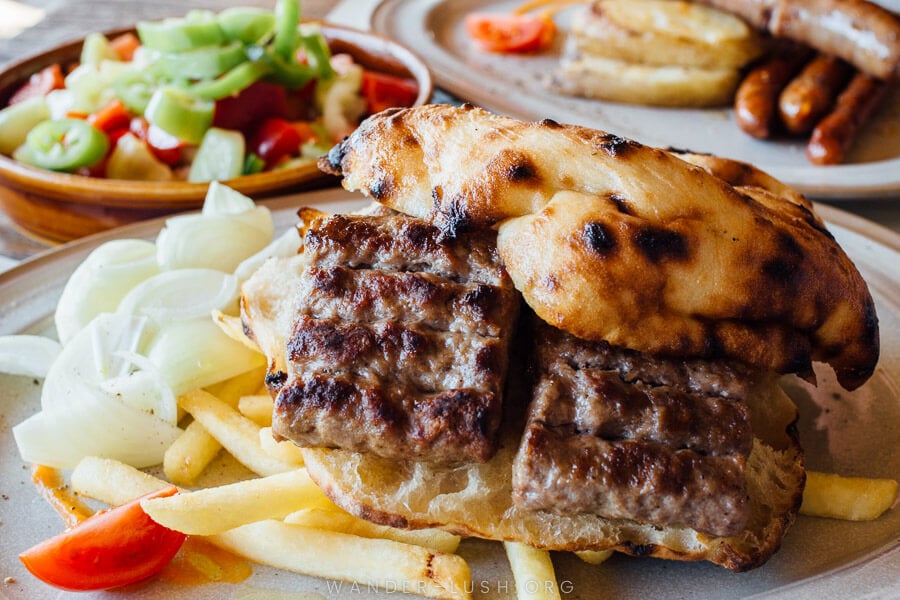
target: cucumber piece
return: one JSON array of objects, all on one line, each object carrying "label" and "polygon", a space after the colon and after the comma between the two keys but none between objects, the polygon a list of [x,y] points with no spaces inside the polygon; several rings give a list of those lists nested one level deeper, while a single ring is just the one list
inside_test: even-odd
[{"label": "cucumber piece", "polygon": [[243,136],[240,132],[211,127],[205,134],[189,171],[188,180],[192,182],[222,181],[231,179],[242,175],[245,159],[245,141]]}]

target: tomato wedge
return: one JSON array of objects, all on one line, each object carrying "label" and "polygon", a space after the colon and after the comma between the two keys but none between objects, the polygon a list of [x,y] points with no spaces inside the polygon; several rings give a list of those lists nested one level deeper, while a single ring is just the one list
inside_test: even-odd
[{"label": "tomato wedge", "polygon": [[7,104],[12,105],[30,98],[40,96],[45,96],[51,91],[64,88],[65,84],[64,78],[60,64],[52,64],[31,75],[28,81],[13,94]]},{"label": "tomato wedge", "polygon": [[110,510],[97,513],[74,527],[23,552],[19,557],[29,571],[44,582],[61,589],[76,591],[103,590],[138,582],[158,572],[171,560],[181,547],[186,536],[156,523],[141,508],[140,499],[170,496],[178,492],[176,486],[169,486]]},{"label": "tomato wedge", "polygon": [[545,15],[496,14],[492,13],[469,13],[465,19],[466,32],[486,51],[505,53],[520,53],[540,51],[548,47],[554,38],[556,28],[552,19]]},{"label": "tomato wedge", "polygon": [[287,157],[297,153],[303,140],[302,141],[300,131],[289,122],[280,118],[269,118],[262,122],[252,137],[250,144],[251,151],[264,160],[267,166],[271,167]]},{"label": "tomato wedge", "polygon": [[414,81],[407,79],[382,73],[365,70],[363,74],[362,85],[362,93],[367,102],[367,112],[373,114],[391,107],[408,107],[414,103],[418,95],[418,86]]}]

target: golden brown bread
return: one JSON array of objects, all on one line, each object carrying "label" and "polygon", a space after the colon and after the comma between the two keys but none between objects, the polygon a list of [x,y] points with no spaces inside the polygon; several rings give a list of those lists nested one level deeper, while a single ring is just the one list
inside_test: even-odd
[{"label": "golden brown bread", "polygon": [[397,210],[431,220],[448,236],[471,228],[500,225],[499,249],[511,276],[535,312],[547,322],[586,340],[603,340],[645,352],[685,356],[734,358],[765,369],[811,375],[811,360],[830,363],[844,388],[853,389],[870,377],[878,358],[878,327],[873,302],[864,281],[803,197],[749,166],[687,153],[678,156],[600,131],[548,121],[525,123],[472,107],[430,106],[386,111],[372,117],[319,163],[322,168],[342,176],[345,189],[357,190]]},{"label": "golden brown bread", "polygon": [[488,463],[440,469],[417,463],[405,463],[339,450],[303,449],[309,474],[331,499],[348,511],[378,523],[407,528],[440,527],[460,535],[523,542],[536,547],[554,550],[614,549],[627,554],[690,561],[705,560],[737,572],[761,566],[780,546],[784,533],[792,523],[799,508],[805,476],[802,452],[795,436],[796,409],[773,379],[759,382],[748,400],[753,412],[754,444],[746,466],[751,507],[750,522],[742,532],[732,537],[712,537],[683,526],[657,527],[628,520],[613,520],[587,514],[569,516],[523,509],[512,504],[512,464],[521,431],[508,418],[498,454]]}]

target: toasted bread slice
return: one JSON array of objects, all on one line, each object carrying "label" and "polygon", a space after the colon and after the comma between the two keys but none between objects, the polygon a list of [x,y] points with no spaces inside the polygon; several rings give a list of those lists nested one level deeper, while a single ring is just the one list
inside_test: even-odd
[{"label": "toasted bread slice", "polygon": [[796,408],[773,378],[759,382],[749,396],[755,440],[747,463],[747,479],[752,513],[745,529],[732,537],[713,537],[684,526],[658,527],[623,519],[611,520],[588,514],[563,516],[547,512],[525,510],[514,505],[512,498],[512,465],[521,432],[520,426],[509,419],[498,454],[487,463],[449,468],[436,468],[418,463],[394,461],[340,450],[308,449],[302,450],[310,475],[332,500],[348,511],[373,522],[404,528],[439,527],[457,534],[495,540],[517,541],[541,548],[564,551],[613,549],[627,554],[688,561],[705,560],[734,571],[744,571],[761,565],[779,548],[785,531],[793,523],[801,502],[805,473],[795,428]]},{"label": "toasted bread slice", "polygon": [[580,17],[573,20],[572,35],[579,52],[585,55],[651,65],[667,65],[706,69],[733,69],[742,67],[762,53],[764,45],[759,35],[738,17],[720,10],[680,0],[601,0],[590,5]]},{"label": "toasted bread slice", "polygon": [[560,92],[571,95],[623,103],[673,107],[715,107],[729,104],[740,80],[740,71],[736,68],[703,68],[674,65],[652,65],[584,54],[577,54],[563,58],[561,65],[561,70],[552,77],[550,85]]}]

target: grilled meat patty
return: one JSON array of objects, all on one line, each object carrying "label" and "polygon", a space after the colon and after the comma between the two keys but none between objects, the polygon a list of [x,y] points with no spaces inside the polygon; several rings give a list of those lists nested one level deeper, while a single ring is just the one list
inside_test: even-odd
[{"label": "grilled meat patty", "polygon": [[535,323],[538,375],[524,435],[513,466],[513,501],[522,508],[567,514],[590,513],[605,517],[631,519],[661,526],[681,524],[714,536],[734,535],[746,526],[750,508],[744,469],[753,443],[749,409],[745,401],[750,385],[749,373],[741,367],[727,363],[654,357],[600,343],[585,342],[542,323]]},{"label": "grilled meat patty", "polygon": [[510,340],[518,315],[519,297],[497,258],[494,233],[489,231],[442,240],[437,229],[418,219],[400,215],[382,216],[333,215],[317,219],[305,234],[305,248],[310,264],[300,276],[292,330],[286,345],[287,373],[267,379],[277,396],[272,431],[302,446],[334,447],[375,453],[379,456],[444,464],[487,460],[495,453]]}]

